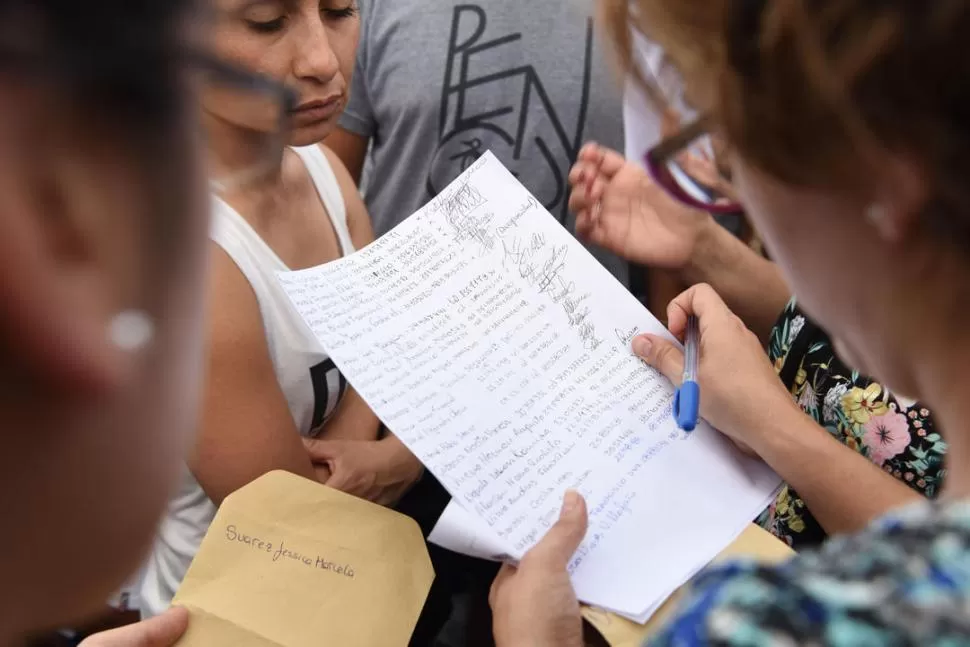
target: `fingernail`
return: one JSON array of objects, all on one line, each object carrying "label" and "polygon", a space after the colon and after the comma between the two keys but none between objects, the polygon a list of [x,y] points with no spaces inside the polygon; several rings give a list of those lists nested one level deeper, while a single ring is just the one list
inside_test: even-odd
[{"label": "fingernail", "polygon": [[574,490],[570,490],[565,493],[563,506],[561,511],[561,515],[568,515],[578,507],[581,501],[580,494]]},{"label": "fingernail", "polygon": [[642,337],[637,337],[632,341],[633,351],[640,356],[645,356],[649,354],[652,344],[648,338]]}]

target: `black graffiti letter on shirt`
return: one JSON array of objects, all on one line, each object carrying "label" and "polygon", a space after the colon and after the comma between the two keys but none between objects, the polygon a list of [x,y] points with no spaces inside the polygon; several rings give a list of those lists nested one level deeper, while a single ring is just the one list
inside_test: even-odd
[{"label": "black graffiti letter on shirt", "polygon": [[[489,149],[516,175],[523,174],[526,185],[543,203],[546,208],[564,222],[568,212],[566,177],[582,143],[588,106],[592,68],[593,25],[591,20],[586,23],[585,57],[572,61],[565,57],[561,65],[576,65],[575,78],[582,78],[581,91],[569,99],[578,103],[576,125],[570,134],[536,68],[524,57],[527,51],[544,51],[547,56],[559,55],[554,46],[544,42],[541,34],[528,35],[535,41],[526,46],[521,32],[492,38],[486,37],[488,21],[485,9],[474,3],[454,7],[445,71],[439,122],[439,145],[427,183],[429,197],[437,194],[481,155]],[[555,95],[560,98],[565,93],[560,89]]]},{"label": "black graffiti letter on shirt", "polygon": [[348,386],[346,379],[338,369],[332,359],[329,358],[310,369],[311,379],[314,396],[314,411],[311,430],[317,433],[322,426],[334,413]]}]

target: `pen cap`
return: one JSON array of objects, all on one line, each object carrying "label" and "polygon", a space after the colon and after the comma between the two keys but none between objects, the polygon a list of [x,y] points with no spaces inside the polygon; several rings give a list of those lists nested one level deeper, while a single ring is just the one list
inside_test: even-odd
[{"label": "pen cap", "polygon": [[673,406],[673,414],[679,428],[688,432],[692,431],[696,428],[699,416],[699,405],[700,393],[698,384],[693,381],[687,381],[676,391]]}]

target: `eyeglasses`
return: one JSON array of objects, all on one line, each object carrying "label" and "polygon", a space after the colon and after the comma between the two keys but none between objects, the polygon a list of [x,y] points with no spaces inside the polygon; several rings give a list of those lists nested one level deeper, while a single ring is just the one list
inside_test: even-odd
[{"label": "eyeglasses", "polygon": [[744,213],[743,206],[734,198],[718,188],[715,184],[729,183],[728,179],[721,176],[714,181],[705,181],[695,173],[693,174],[677,158],[698,146],[709,145],[707,119],[701,117],[684,128],[674,136],[665,139],[645,154],[644,159],[645,166],[652,178],[673,198],[687,206],[717,215],[735,215]]},{"label": "eyeglasses", "polygon": [[297,93],[278,82],[207,55],[196,58],[195,70],[199,75],[197,92],[204,110],[210,103],[220,105],[220,118],[250,133],[245,142],[246,150],[232,150],[234,168],[227,176],[211,178],[212,187],[222,193],[244,185],[265,174],[279,163],[290,129],[290,119],[297,102]]}]

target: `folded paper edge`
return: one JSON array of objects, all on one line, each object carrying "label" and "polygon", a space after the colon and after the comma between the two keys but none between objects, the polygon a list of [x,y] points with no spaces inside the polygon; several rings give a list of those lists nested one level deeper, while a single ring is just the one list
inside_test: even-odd
[{"label": "folded paper edge", "polygon": [[[203,608],[194,605],[181,603],[173,606],[180,606],[187,609],[190,615],[190,628],[193,622],[197,622],[194,618],[200,615],[209,619],[213,619],[232,626],[243,632],[251,635],[265,642],[268,647],[287,647],[287,646],[267,637],[263,634],[248,627],[242,625],[221,615],[213,613]],[[176,643],[176,647],[185,645],[185,639],[183,638]]]}]

